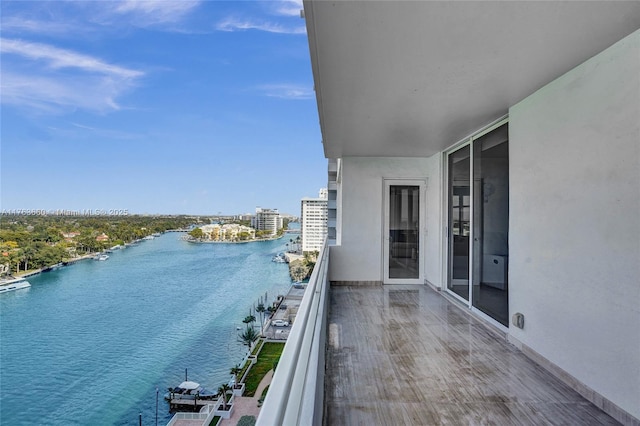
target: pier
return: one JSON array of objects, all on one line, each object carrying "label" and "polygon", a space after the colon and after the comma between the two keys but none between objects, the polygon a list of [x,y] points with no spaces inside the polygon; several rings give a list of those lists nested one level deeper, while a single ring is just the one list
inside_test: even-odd
[{"label": "pier", "polygon": [[180,411],[191,410],[195,412],[199,411],[203,406],[209,405],[213,405],[217,404],[217,400],[193,399],[195,400],[186,399],[174,398],[169,401],[170,411]]}]

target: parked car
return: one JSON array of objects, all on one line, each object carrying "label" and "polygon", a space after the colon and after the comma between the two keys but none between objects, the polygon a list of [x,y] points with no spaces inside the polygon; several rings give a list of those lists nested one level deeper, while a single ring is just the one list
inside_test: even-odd
[{"label": "parked car", "polygon": [[284,327],[289,326],[289,322],[284,320],[276,319],[271,322],[272,325],[276,327]]}]

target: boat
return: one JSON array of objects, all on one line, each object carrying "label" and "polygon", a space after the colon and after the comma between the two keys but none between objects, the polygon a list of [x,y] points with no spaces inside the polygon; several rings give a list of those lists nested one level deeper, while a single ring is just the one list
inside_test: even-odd
[{"label": "boat", "polygon": [[94,260],[103,261],[107,260],[109,257],[109,255],[104,253],[100,253],[93,257]]},{"label": "boat", "polygon": [[56,270],[61,268],[65,266],[66,265],[62,262],[58,262],[60,263],[57,263],[48,267],[42,269],[42,272],[48,272]]},{"label": "boat", "polygon": [[279,253],[273,257],[272,260],[273,262],[280,263],[286,263],[286,259],[284,253]]},{"label": "boat", "polygon": [[199,383],[191,381],[184,381],[176,387],[172,388],[168,388],[168,392],[164,396],[165,399],[169,401],[178,399],[191,400],[197,399],[202,400],[211,400],[216,398],[218,394],[215,392],[210,391],[202,387]]},{"label": "boat", "polygon": [[17,290],[24,289],[31,287],[31,284],[23,278],[17,278],[4,281],[0,281],[0,293],[3,293]]}]

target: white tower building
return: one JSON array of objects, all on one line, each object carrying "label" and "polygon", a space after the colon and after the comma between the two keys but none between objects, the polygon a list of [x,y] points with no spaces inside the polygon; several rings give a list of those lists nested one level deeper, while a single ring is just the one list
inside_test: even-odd
[{"label": "white tower building", "polygon": [[320,189],[318,198],[303,198],[301,201],[301,229],[302,251],[319,251],[321,248],[327,233],[327,188]]}]

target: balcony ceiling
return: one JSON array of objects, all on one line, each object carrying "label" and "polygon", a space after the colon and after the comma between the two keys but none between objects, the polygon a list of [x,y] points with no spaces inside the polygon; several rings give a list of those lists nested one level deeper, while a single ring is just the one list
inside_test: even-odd
[{"label": "balcony ceiling", "polygon": [[640,27],[640,1],[569,1],[565,2],[531,1],[305,1],[304,5],[325,155],[328,159],[349,156],[430,156],[457,142],[475,130],[505,114],[508,108],[559,76],[603,50]]}]

